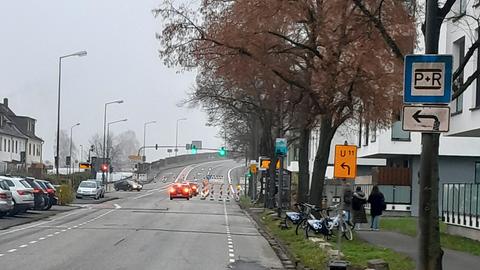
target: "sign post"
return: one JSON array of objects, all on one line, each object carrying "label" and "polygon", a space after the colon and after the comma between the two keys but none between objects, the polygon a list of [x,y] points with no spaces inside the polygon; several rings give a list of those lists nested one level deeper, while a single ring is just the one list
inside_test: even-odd
[{"label": "sign post", "polygon": [[[282,209],[283,197],[282,199],[283,187],[283,159],[285,155],[286,155],[288,151],[287,144],[287,140],[284,138],[276,138],[275,147],[275,152],[278,157],[278,159],[280,163],[279,173],[278,190],[278,198],[277,213],[278,217],[281,217]],[[272,180],[275,177],[271,177]]]}]

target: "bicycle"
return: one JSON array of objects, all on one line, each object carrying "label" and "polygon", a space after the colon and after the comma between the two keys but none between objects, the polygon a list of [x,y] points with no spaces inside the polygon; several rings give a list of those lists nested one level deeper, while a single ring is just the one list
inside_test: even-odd
[{"label": "bicycle", "polygon": [[[321,212],[322,218],[318,219],[311,219],[307,220],[305,228],[305,237],[308,238],[309,236],[309,231],[312,231],[316,234],[322,234],[326,239],[330,239],[331,236],[334,235],[334,230],[340,230],[341,235],[348,240],[353,240],[353,233],[349,224],[347,220],[346,211],[339,209],[339,205],[337,204]],[[333,218],[329,216],[329,212],[336,209],[336,214]]]}]

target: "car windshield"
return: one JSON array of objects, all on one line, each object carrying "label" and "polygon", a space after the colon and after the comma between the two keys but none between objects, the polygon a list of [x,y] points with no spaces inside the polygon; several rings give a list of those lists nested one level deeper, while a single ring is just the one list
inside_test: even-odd
[{"label": "car windshield", "polygon": [[97,186],[95,182],[81,182],[79,186],[79,187],[86,188],[96,188],[96,186]]}]

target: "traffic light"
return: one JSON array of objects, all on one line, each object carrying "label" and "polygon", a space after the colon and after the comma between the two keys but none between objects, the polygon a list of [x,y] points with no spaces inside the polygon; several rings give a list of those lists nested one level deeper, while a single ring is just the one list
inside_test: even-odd
[{"label": "traffic light", "polygon": [[219,155],[223,157],[226,156],[227,150],[226,151],[225,147],[221,147],[218,152]]},{"label": "traffic light", "polygon": [[246,175],[247,178],[249,178],[253,175],[252,174],[249,170]]},{"label": "traffic light", "polygon": [[193,145],[192,143],[191,148],[191,154],[197,154],[197,150],[198,152],[196,145]]},{"label": "traffic light", "polygon": [[108,170],[108,165],[106,164],[102,164],[101,167],[101,171],[103,172],[107,172]]}]

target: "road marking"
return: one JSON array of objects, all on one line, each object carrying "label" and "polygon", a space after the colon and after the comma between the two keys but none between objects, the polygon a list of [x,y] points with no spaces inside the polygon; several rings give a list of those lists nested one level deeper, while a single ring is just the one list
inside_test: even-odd
[{"label": "road marking", "polygon": [[1,257],[5,255],[0,253],[0,257]]},{"label": "road marking", "polygon": [[68,230],[62,229],[61,232],[66,232]]},{"label": "road marking", "polygon": [[56,231],[58,232],[53,233],[56,235],[60,234],[60,232]]},{"label": "road marking", "polygon": [[17,249],[11,249],[6,252],[11,253],[17,251]]},{"label": "road marking", "polygon": [[31,241],[30,240],[29,244],[33,244],[38,242],[35,240]]},{"label": "road marking", "polygon": [[51,234],[47,235],[47,237],[52,237],[53,235],[54,234]]},{"label": "road marking", "polygon": [[231,262],[229,263],[234,263],[236,261],[233,259],[228,260]]},{"label": "road marking", "polygon": [[114,204],[115,208],[115,209],[119,209],[122,207],[120,205],[116,204]]},{"label": "road marking", "polygon": [[44,237],[40,237],[39,240],[45,240],[45,238]]},{"label": "road marking", "polygon": [[231,257],[234,257],[234,254],[233,253],[229,253],[230,258]]},{"label": "road marking", "polygon": [[26,244],[22,244],[24,245],[20,245],[19,248],[24,248],[29,246]]}]

